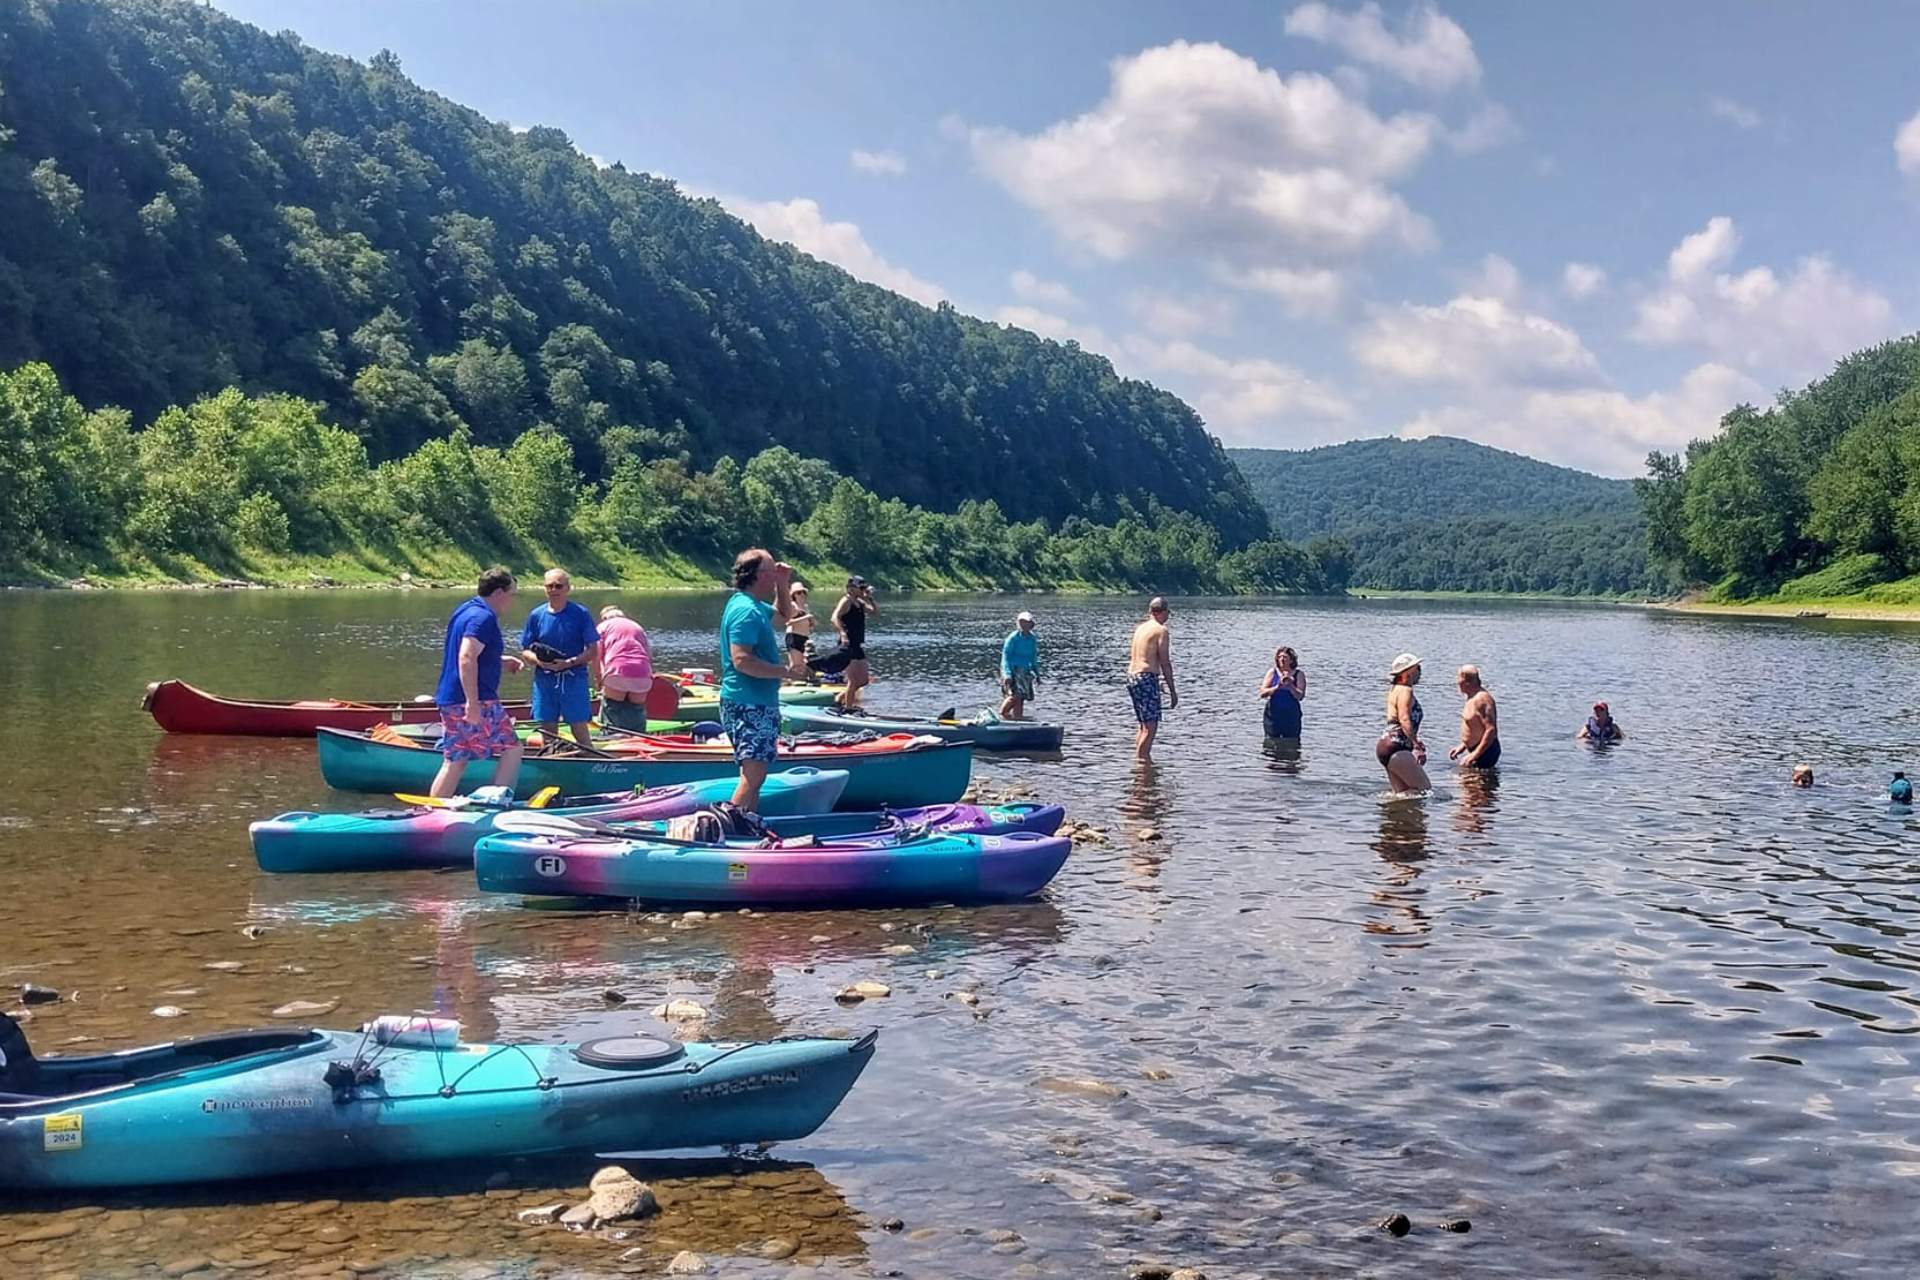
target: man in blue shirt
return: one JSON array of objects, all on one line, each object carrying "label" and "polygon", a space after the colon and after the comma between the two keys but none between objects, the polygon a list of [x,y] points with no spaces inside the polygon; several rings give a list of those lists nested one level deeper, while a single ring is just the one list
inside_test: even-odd
[{"label": "man in blue shirt", "polygon": [[1037,637],[1034,632],[1035,620],[1030,612],[1022,611],[1017,616],[1015,629],[1005,638],[1002,651],[1001,674],[1004,697],[999,713],[1003,719],[1023,719],[1024,704],[1034,698],[1038,661]]},{"label": "man in blue shirt", "polygon": [[582,746],[591,746],[591,686],[598,683],[598,631],[590,611],[571,599],[571,579],[565,569],[553,568],[544,574],[545,603],[535,606],[525,622],[521,637],[521,658],[537,667],[533,682],[532,714],[542,733],[552,741],[562,718],[568,723],[574,740]]},{"label": "man in blue shirt", "polygon": [[765,550],[756,548],[741,552],[733,564],[731,579],[734,591],[726,603],[719,626],[720,718],[741,771],[732,804],[743,813],[757,815],[760,792],[778,749],[780,718],[779,692],[786,673],[774,619],[783,624],[793,614],[789,594],[792,569]]},{"label": "man in blue shirt", "polygon": [[443,728],[441,747],[444,760],[430,788],[430,795],[443,798],[455,795],[469,760],[497,758],[493,783],[512,791],[523,754],[510,716],[499,700],[499,681],[503,667],[517,672],[523,667],[520,659],[505,655],[499,619],[512,604],[514,580],[509,570],[496,565],[480,574],[476,595],[457,606],[448,620],[443,649],[443,663],[435,695]]}]

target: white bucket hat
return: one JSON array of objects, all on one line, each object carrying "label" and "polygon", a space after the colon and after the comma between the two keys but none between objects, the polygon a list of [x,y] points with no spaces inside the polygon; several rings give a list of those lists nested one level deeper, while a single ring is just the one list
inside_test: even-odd
[{"label": "white bucket hat", "polygon": [[1389,670],[1390,675],[1396,676],[1410,669],[1421,665],[1421,661],[1415,654],[1403,652],[1392,660]]}]

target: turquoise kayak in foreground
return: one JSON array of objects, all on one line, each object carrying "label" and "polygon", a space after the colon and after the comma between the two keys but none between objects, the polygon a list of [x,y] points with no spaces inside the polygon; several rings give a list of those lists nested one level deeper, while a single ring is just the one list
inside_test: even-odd
[{"label": "turquoise kayak in foreground", "polygon": [[574,1044],[463,1045],[443,1050],[378,1046],[360,1032],[276,1029],[211,1035],[112,1054],[34,1060],[12,1024],[0,1016],[0,1047],[6,1055],[0,1091],[0,1189],[126,1187],[256,1178],[330,1170],[469,1160],[478,1179],[505,1157],[655,1151],[804,1138],[820,1126],[839,1104],[874,1054],[877,1032],[855,1040],[797,1037],[754,1043],[675,1043],[638,1035]]},{"label": "turquoise kayak in foreground", "polygon": [[[797,748],[783,744],[775,769],[808,763],[824,770],[846,770],[849,779],[838,803],[841,808],[859,809],[951,803],[960,800],[971,777],[972,747],[966,744],[926,742],[900,746],[877,744],[841,749],[802,744]],[[667,748],[661,754],[623,753],[597,757],[525,757],[515,791],[526,796],[552,785],[563,795],[591,794],[642,786],[650,788],[738,776],[737,766],[725,749],[681,753]],[[324,781],[334,788],[353,791],[425,793],[442,762],[439,752],[411,744],[378,741],[364,734],[322,729],[315,736]],[[460,789],[467,792],[492,780],[493,761],[475,761],[464,772]]]},{"label": "turquoise kayak in foreground", "polygon": [[[258,865],[268,872],[326,872],[471,866],[476,842],[493,831],[501,814],[527,812],[607,822],[667,819],[730,799],[737,780],[717,779],[650,790],[578,797],[558,797],[537,811],[522,801],[509,808],[423,806],[342,814],[295,811],[250,824],[249,833]],[[770,818],[829,813],[848,782],[846,772],[802,767],[769,774],[761,793],[761,814]]]}]

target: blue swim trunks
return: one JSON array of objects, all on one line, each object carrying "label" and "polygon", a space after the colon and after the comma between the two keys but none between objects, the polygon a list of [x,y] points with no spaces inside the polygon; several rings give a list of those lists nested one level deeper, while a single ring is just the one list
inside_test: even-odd
[{"label": "blue swim trunks", "polygon": [[536,723],[577,723],[589,721],[592,717],[589,675],[585,667],[574,667],[561,672],[536,670],[533,681],[532,718]]},{"label": "blue swim trunks", "polygon": [[1137,721],[1142,725],[1157,724],[1162,717],[1161,686],[1159,672],[1148,671],[1130,674],[1127,680],[1127,687]]},{"label": "blue swim trunks", "polygon": [[719,704],[720,722],[731,743],[736,762],[761,761],[772,763],[777,757],[781,716],[780,707],[744,704],[722,698]]}]

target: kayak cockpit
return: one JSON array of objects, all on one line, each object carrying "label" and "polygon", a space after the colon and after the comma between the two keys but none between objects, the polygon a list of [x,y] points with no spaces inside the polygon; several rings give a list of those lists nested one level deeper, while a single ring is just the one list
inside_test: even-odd
[{"label": "kayak cockpit", "polygon": [[0,1012],[0,1113],[138,1086],[146,1086],[212,1067],[255,1063],[253,1059],[279,1060],[330,1047],[334,1038],[325,1032],[304,1028],[270,1028],[213,1033],[140,1048],[99,1055],[61,1055],[37,1059],[16,1021]]}]

